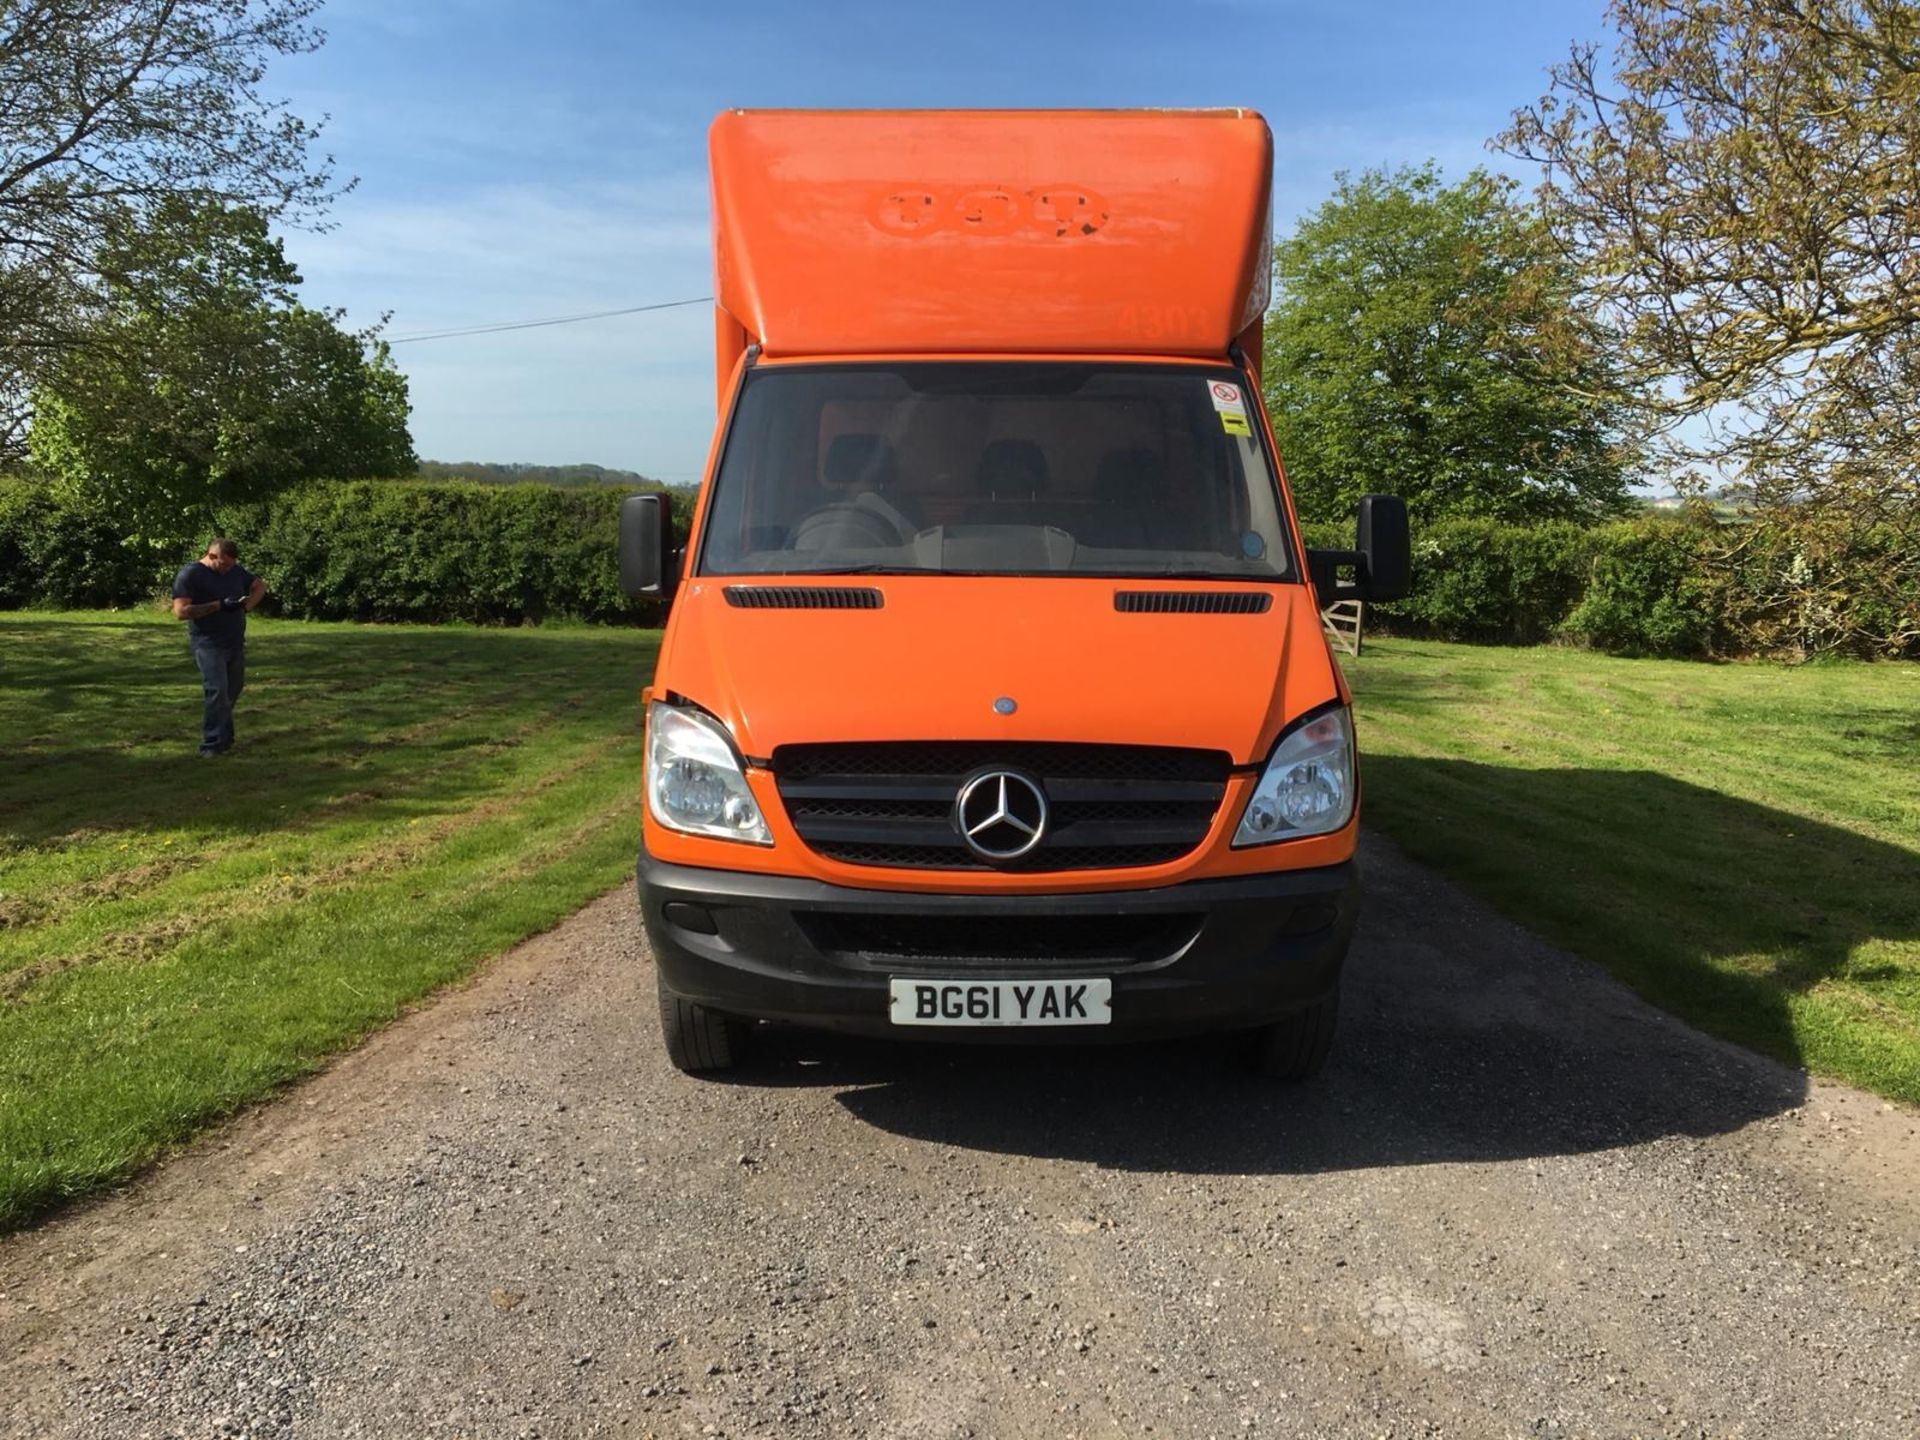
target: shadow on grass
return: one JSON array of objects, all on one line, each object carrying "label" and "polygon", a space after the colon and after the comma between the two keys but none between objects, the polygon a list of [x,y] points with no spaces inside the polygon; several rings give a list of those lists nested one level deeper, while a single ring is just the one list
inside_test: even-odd
[{"label": "shadow on grass", "polygon": [[1827,981],[1842,981],[1868,1007],[1903,1016],[1908,1041],[1920,1036],[1920,967],[1877,965],[1860,953],[1875,942],[1909,947],[1920,941],[1920,852],[1648,771],[1510,768],[1466,761],[1374,756],[1368,760],[1370,819],[1417,858],[1436,866],[1510,915],[1597,961],[1659,1005],[1723,1036],[1793,1064],[1808,1058],[1787,1003]]},{"label": "shadow on grass", "polygon": [[0,725],[8,735],[8,763],[0,781],[0,847],[42,845],[68,835],[188,826],[211,836],[299,828],[329,806],[366,805],[372,815],[444,810],[488,788],[476,762],[530,739],[637,731],[637,695],[651,668],[657,641],[651,633],[594,631],[528,632],[278,626],[249,640],[248,686],[237,710],[239,744],[231,756],[209,762],[198,757],[200,692],[185,640],[174,626],[39,620],[0,622]]},{"label": "shadow on grass", "polygon": [[[1505,919],[1373,836],[1364,847],[1367,899],[1347,974],[1340,1034],[1328,1071],[1307,1087],[1278,1087],[1245,1077],[1219,1041],[1170,1046],[1056,1050],[920,1047],[769,1033],[770,1060],[744,1076],[746,1083],[835,1085],[847,1111],[882,1129],[952,1146],[1178,1173],[1308,1173],[1368,1166],[1512,1160],[1730,1132],[1800,1104],[1807,1090],[1798,1065],[1806,1050],[1788,1003],[1823,980],[1839,980],[1872,1009],[1903,1013],[1905,1028],[1868,1034],[1864,1051],[1915,1058],[1916,967],[1859,955],[1864,944],[1920,942],[1920,860],[1910,851],[1647,772],[1508,769],[1464,762],[1373,757],[1368,768],[1370,818],[1402,844],[1497,906]],[[1659,1006],[1761,1055],[1692,1030],[1514,919],[1601,963]],[[1820,1036],[1821,1062],[1834,1069],[1851,1039]],[[1898,1075],[1865,1078],[1900,1094]]]}]

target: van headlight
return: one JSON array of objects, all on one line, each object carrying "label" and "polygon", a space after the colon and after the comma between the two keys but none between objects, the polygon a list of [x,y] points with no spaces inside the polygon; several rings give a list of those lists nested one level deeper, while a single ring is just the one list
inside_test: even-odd
[{"label": "van headlight", "polygon": [[654,702],[649,707],[645,781],[650,811],[659,823],[680,832],[765,845],[772,845],[772,837],[747,784],[741,763],[730,738],[719,722],[701,712]]},{"label": "van headlight", "polygon": [[1350,709],[1341,704],[1312,715],[1282,737],[1246,807],[1232,843],[1237,848],[1325,834],[1342,829],[1353,815],[1357,782]]}]

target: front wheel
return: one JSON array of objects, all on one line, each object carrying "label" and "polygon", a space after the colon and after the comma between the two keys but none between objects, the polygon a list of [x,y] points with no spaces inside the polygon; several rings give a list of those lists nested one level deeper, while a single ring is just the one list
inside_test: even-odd
[{"label": "front wheel", "polygon": [[1328,1058],[1337,1023],[1338,995],[1337,989],[1308,1007],[1254,1033],[1252,1055],[1256,1072],[1269,1078],[1297,1082],[1311,1079],[1319,1073]]},{"label": "front wheel", "polygon": [[658,989],[661,1026],[668,1057],[677,1070],[691,1075],[732,1070],[740,1062],[746,1048],[747,1026],[742,1022],[672,993],[662,980]]}]

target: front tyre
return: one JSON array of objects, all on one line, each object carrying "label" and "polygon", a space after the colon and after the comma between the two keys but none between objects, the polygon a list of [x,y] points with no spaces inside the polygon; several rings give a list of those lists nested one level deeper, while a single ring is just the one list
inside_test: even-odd
[{"label": "front tyre", "polygon": [[745,1053],[748,1027],[742,1022],[676,995],[661,980],[658,990],[662,1033],[668,1057],[676,1068],[685,1074],[709,1074],[735,1069]]},{"label": "front tyre", "polygon": [[1338,1017],[1338,993],[1336,989],[1312,1005],[1254,1033],[1251,1059],[1258,1074],[1277,1080],[1299,1082],[1311,1079],[1321,1071],[1330,1052]]}]

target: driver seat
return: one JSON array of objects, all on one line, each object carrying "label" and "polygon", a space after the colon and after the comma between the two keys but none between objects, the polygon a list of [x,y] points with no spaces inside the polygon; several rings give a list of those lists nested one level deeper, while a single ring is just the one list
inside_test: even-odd
[{"label": "driver seat", "polygon": [[823,461],[823,480],[828,502],[798,523],[790,546],[796,552],[891,547],[907,543],[919,528],[887,494],[898,473],[893,444],[883,435],[849,431],[833,437]]}]

